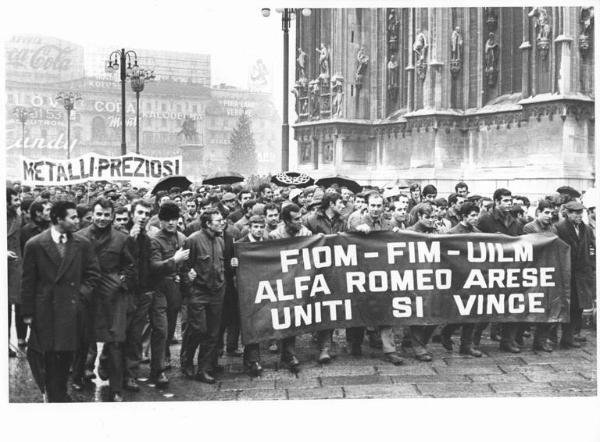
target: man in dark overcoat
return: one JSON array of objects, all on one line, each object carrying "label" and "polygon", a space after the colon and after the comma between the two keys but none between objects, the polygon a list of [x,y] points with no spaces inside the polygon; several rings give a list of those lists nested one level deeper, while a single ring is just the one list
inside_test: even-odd
[{"label": "man in dark overcoat", "polygon": [[98,261],[89,240],[73,234],[79,224],[75,204],[67,201],[58,201],[51,210],[51,228],[30,239],[25,246],[23,262],[23,274],[21,288],[23,318],[30,326],[44,360],[45,370],[45,391],[49,402],[68,402],[67,385],[69,369],[74,353],[80,346],[78,328],[79,317],[81,312],[82,299],[91,297],[94,288],[100,275]]},{"label": "man in dark overcoat", "polygon": [[595,237],[590,227],[583,222],[582,215],[585,208],[582,204],[576,201],[571,201],[564,205],[566,217],[556,225],[557,235],[570,246],[571,257],[570,310],[570,322],[562,325],[562,336],[560,342],[560,348],[576,348],[582,345],[574,339],[574,331],[581,327],[583,309],[593,308],[593,302],[596,296],[595,261]]},{"label": "man in dark overcoat", "polygon": [[[7,187],[6,191],[7,213],[7,249],[8,271],[8,313],[9,339],[12,320],[12,305],[15,305],[15,316],[18,321],[19,307],[21,303],[21,289],[22,263],[21,242],[20,238],[22,225],[22,218],[19,213],[20,199],[16,191],[12,188]],[[9,347],[9,357],[15,357],[16,353]]]}]

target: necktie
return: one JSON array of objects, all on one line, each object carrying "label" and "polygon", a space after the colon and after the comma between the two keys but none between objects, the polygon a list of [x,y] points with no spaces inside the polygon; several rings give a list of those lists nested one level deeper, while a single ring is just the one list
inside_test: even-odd
[{"label": "necktie", "polygon": [[62,234],[61,234],[59,238],[59,243],[57,244],[59,253],[62,259],[63,258],[64,258],[66,250],[66,235]]}]

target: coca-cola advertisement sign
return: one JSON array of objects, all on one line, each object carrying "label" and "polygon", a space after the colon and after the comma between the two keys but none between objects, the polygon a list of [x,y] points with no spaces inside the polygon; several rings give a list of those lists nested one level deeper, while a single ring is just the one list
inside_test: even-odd
[{"label": "coca-cola advertisement sign", "polygon": [[83,47],[67,41],[45,36],[23,35],[15,35],[6,42],[6,72],[8,80],[28,81],[38,83],[73,80],[84,77],[84,52]]}]

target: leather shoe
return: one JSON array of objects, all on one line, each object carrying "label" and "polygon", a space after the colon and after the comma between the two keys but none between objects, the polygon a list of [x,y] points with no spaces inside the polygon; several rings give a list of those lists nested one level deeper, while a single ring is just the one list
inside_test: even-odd
[{"label": "leather shoe", "polygon": [[318,362],[321,364],[327,364],[331,362],[331,357],[326,349],[322,349],[318,358]]},{"label": "leather shoe", "polygon": [[538,351],[548,352],[549,353],[553,351],[553,347],[546,343],[543,344],[534,344],[533,346],[533,350]]},{"label": "leather shoe", "polygon": [[433,359],[432,356],[428,353],[418,353],[420,354],[416,354],[415,357],[418,361],[427,362],[433,361],[431,360]]},{"label": "leather shoe", "polygon": [[521,350],[516,344],[508,343],[501,343],[499,348],[501,349],[499,350],[506,351],[512,353],[519,353],[522,351]]},{"label": "leather shoe", "polygon": [[459,351],[459,353],[463,355],[467,355],[475,357],[482,357],[482,352],[479,350],[472,347],[461,347]]},{"label": "leather shoe", "polygon": [[446,335],[442,334],[441,337],[441,343],[444,348],[448,351],[452,351],[453,349],[454,343],[451,337],[451,336]]},{"label": "leather shoe", "polygon": [[561,341],[560,343],[560,347],[564,349],[577,348],[581,348],[581,344],[577,342],[573,341]]},{"label": "leather shoe", "polygon": [[112,393],[110,398],[111,400],[111,402],[123,402],[123,397],[120,393],[116,392],[114,393]]},{"label": "leather shoe", "polygon": [[83,377],[84,380],[88,380],[89,381],[95,379],[96,379],[96,375],[92,370],[86,369],[85,369]]},{"label": "leather shoe", "polygon": [[579,334],[575,334],[577,335],[574,335],[574,340],[575,342],[579,342],[583,343],[587,342],[587,338],[586,337]]},{"label": "leather shoe", "polygon": [[243,351],[239,349],[235,348],[237,349],[227,350],[226,352],[227,356],[236,357],[240,357],[243,355]]},{"label": "leather shoe", "polygon": [[183,366],[181,367],[181,371],[184,376],[189,379],[193,379],[195,377],[193,365],[188,365],[190,366]]},{"label": "leather shoe", "polygon": [[256,361],[247,365],[247,370],[250,376],[253,377],[258,377],[262,374],[263,370],[262,366],[257,362]]},{"label": "leather shoe", "polygon": [[281,361],[289,365],[289,370],[293,373],[298,373],[300,370],[300,362],[296,356],[292,356],[286,360],[281,359],[283,360]]},{"label": "leather shoe", "polygon": [[396,366],[399,366],[404,364],[404,359],[400,357],[397,353],[387,353],[384,355],[384,359],[389,362]]},{"label": "leather shoe", "polygon": [[221,365],[216,365],[211,369],[207,372],[214,376],[216,374],[220,374],[225,372],[225,367]]},{"label": "leather shoe", "polygon": [[211,376],[208,372],[204,371],[200,371],[196,374],[195,379],[198,381],[208,384],[213,384],[216,382],[215,378]]},{"label": "leather shoe", "polygon": [[134,392],[139,392],[140,388],[135,379],[131,378],[127,378],[129,379],[126,379],[123,386],[126,390]]},{"label": "leather shoe", "polygon": [[164,388],[169,385],[169,381],[167,377],[164,372],[160,372],[159,374],[154,374],[150,376],[150,381],[155,384],[157,388]]}]

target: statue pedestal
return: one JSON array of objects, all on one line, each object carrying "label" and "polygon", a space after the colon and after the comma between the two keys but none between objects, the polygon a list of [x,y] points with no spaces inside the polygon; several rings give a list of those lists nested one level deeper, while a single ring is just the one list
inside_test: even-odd
[{"label": "statue pedestal", "polygon": [[184,144],[179,146],[178,147],[182,156],[182,174],[189,178],[192,182],[197,182],[201,181],[203,175],[208,174],[208,165],[205,164],[204,153],[204,146],[200,144]]}]

